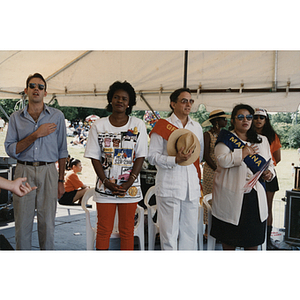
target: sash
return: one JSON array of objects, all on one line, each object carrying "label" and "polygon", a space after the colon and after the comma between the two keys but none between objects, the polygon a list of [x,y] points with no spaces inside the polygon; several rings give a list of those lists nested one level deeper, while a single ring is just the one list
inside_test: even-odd
[{"label": "sash", "polygon": [[[169,137],[174,130],[178,129],[179,128],[175,126],[166,120],[164,119],[159,119],[150,133],[149,136],[150,138],[152,133],[156,133],[162,137],[166,140],[168,140]],[[195,162],[194,163],[194,167],[195,165],[198,174],[199,182],[202,191],[201,178],[200,161],[199,156]]]},{"label": "sash", "polygon": [[[235,149],[240,149],[244,148],[245,145],[237,136],[230,132],[224,129],[222,129],[219,134],[218,138],[215,145],[220,142],[224,143],[232,152]],[[262,168],[266,162],[266,160],[261,155],[257,154],[254,154],[250,156],[249,155],[244,158],[244,162],[245,162],[247,166],[252,172],[254,174],[262,169]],[[258,179],[265,189],[265,183],[262,178]]]}]

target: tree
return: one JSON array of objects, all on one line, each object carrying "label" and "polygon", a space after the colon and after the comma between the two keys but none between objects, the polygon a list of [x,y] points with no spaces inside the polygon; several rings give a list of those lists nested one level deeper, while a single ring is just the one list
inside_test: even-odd
[{"label": "tree", "polygon": [[296,149],[300,147],[300,124],[295,124],[297,125],[292,126],[288,132],[289,148],[294,148]]},{"label": "tree", "polygon": [[[9,116],[14,112],[14,108],[16,104],[20,99],[1,99],[0,102],[0,104],[8,116]],[[0,116],[6,121],[8,121],[4,113],[0,110]]]},{"label": "tree", "polygon": [[279,112],[281,113],[277,113],[273,115],[270,115],[270,119],[272,122],[273,123],[292,123],[292,113],[287,113]]}]

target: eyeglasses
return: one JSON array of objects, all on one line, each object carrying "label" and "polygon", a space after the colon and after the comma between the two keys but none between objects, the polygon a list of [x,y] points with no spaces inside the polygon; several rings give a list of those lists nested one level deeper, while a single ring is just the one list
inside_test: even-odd
[{"label": "eyeglasses", "polygon": [[263,120],[267,118],[264,116],[260,116],[262,115],[258,116],[260,115],[254,115],[253,119],[254,117],[254,120],[259,120],[257,119]]},{"label": "eyeglasses", "polygon": [[248,121],[251,121],[253,119],[253,115],[250,114],[245,116],[246,115],[240,114],[236,116],[236,119],[240,120],[238,121],[243,121],[245,117]]},{"label": "eyeglasses", "polygon": [[[36,83],[29,83],[29,88],[34,89],[36,87]],[[38,84],[38,89],[40,90],[44,90],[45,86],[46,85],[40,84]]]},{"label": "eyeglasses", "polygon": [[185,98],[183,98],[183,100],[182,98],[180,102],[184,104],[190,103],[192,105],[194,102],[194,100],[192,99],[189,100]]}]

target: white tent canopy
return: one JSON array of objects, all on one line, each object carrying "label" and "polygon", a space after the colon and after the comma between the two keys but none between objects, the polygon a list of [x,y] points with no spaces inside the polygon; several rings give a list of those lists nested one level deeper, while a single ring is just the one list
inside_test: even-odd
[{"label": "white tent canopy", "polygon": [[152,110],[169,110],[169,96],[172,91],[185,85],[192,90],[195,101],[194,110],[198,108],[200,104],[204,104],[207,110],[221,109],[230,112],[236,103],[246,103],[256,107],[266,108],[270,112],[289,112],[296,111],[300,102],[300,51],[0,51],[0,99],[21,99],[28,75],[37,72],[42,74],[46,78],[48,94],[45,101],[48,102],[55,97],[61,106],[69,106],[103,108],[107,105],[106,94],[109,87],[115,80],[126,81],[132,84],[137,93],[137,104],[134,109],[148,110],[151,106]]}]

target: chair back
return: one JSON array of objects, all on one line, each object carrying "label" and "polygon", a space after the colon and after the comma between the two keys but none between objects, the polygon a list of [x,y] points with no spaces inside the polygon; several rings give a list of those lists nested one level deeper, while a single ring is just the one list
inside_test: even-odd
[{"label": "chair back", "polygon": [[[94,187],[87,190],[82,199],[81,206],[85,212],[86,220],[86,234],[87,250],[93,250],[96,237],[97,230],[96,225],[97,227],[97,216],[96,221],[95,227],[92,227],[90,217],[90,213],[86,206],[89,199],[93,197],[95,192]],[[140,245],[140,249],[144,251],[144,209],[137,205],[136,213],[136,217],[134,229],[134,235],[139,237]],[[116,210],[115,218],[114,223],[114,227],[110,238],[119,238],[118,219],[118,210]]]}]

